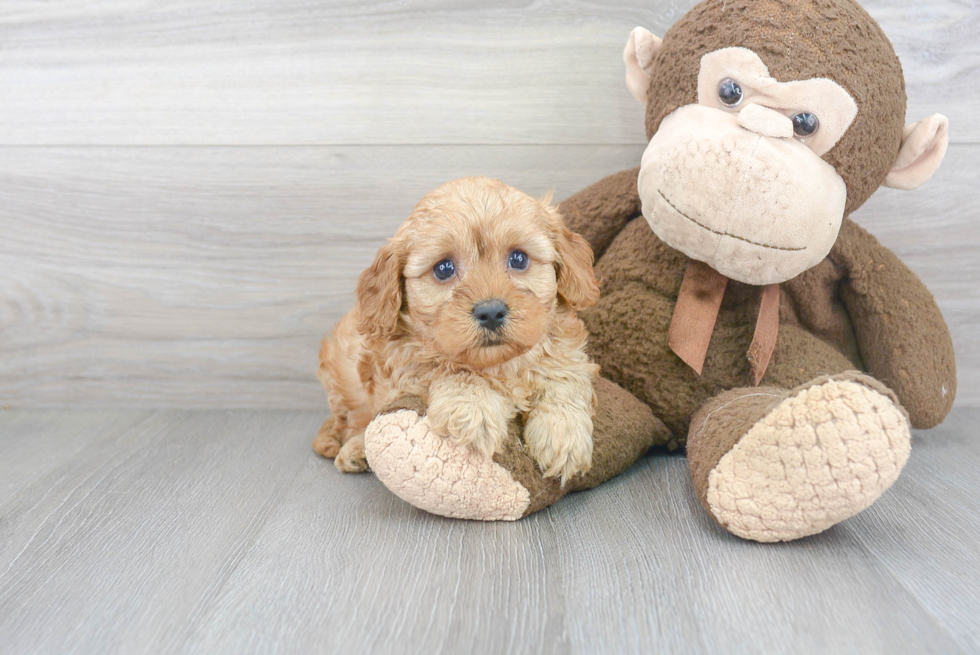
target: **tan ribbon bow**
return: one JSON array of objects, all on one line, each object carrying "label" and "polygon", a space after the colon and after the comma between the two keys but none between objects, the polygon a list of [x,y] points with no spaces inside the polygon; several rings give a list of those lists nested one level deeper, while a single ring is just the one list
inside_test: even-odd
[{"label": "tan ribbon bow", "polygon": [[[672,351],[700,375],[728,281],[727,277],[701,262],[692,259],[686,269],[668,333],[668,344]],[[771,284],[763,287],[761,302],[753,339],[747,354],[754,383],[757,387],[765,373],[774,350],[779,324],[779,284]]]}]

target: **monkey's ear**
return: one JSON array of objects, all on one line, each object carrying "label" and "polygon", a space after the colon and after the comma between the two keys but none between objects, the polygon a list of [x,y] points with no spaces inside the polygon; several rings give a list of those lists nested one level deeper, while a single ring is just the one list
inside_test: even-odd
[{"label": "monkey's ear", "polygon": [[884,183],[885,186],[904,190],[912,190],[927,182],[940,166],[948,147],[948,120],[944,115],[936,114],[920,121],[906,126],[903,135],[902,143],[896,160]]},{"label": "monkey's ear", "polygon": [[652,78],[652,72],[655,60],[662,46],[662,39],[656,36],[644,28],[636,27],[631,32],[623,54],[624,62],[626,66],[626,84],[632,95],[639,101],[645,104],[647,100],[647,95]]},{"label": "monkey's ear", "polygon": [[399,244],[390,241],[379,250],[373,264],[359,276],[356,293],[360,310],[359,331],[369,338],[390,338],[397,332],[402,302],[402,249]]}]

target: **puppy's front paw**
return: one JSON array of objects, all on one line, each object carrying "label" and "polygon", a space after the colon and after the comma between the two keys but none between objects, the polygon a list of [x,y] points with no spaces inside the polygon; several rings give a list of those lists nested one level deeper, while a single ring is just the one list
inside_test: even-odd
[{"label": "puppy's front paw", "polygon": [[443,398],[432,399],[427,416],[435,429],[449,435],[460,445],[470,447],[490,459],[508,436],[508,417],[502,402],[484,403],[485,399],[475,398]]},{"label": "puppy's front paw", "polygon": [[335,458],[341,448],[340,431],[338,427],[334,416],[329,416],[321,427],[317,436],[312,445],[314,451],[318,454],[326,458]]},{"label": "puppy's front paw", "polygon": [[592,432],[593,426],[590,415],[567,408],[544,409],[539,408],[532,411],[529,415],[524,428],[524,437],[526,446],[530,454],[538,463],[546,477],[561,476],[562,486],[573,476],[586,473],[591,467],[593,448]]},{"label": "puppy's front paw", "polygon": [[368,469],[368,465],[365,453],[364,435],[358,435],[349,439],[339,450],[334,461],[336,467],[340,472],[347,473],[352,473],[363,472]]}]

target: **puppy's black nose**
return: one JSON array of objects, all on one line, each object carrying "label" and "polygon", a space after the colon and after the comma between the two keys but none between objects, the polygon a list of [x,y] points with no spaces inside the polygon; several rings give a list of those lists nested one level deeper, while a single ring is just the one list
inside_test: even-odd
[{"label": "puppy's black nose", "polygon": [[477,321],[482,327],[492,331],[497,330],[503,324],[508,312],[508,307],[502,300],[495,299],[482,302],[474,306],[472,312]]}]

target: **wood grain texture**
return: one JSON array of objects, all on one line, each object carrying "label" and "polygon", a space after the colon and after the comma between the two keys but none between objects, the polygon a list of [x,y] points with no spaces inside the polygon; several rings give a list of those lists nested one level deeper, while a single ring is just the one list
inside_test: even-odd
[{"label": "wood grain texture", "polygon": [[[68,467],[87,452],[105,442],[111,442],[134,429],[149,416],[150,412],[87,410],[72,412],[70,420],[54,420],[42,412],[28,412],[6,413],[2,415],[3,431],[0,435],[0,460],[3,464],[0,480],[0,506],[40,478],[52,476],[54,471]],[[6,546],[0,546],[1,553]]]},{"label": "wood grain texture", "polygon": [[[556,188],[558,199],[638,161],[643,146],[415,146],[411,147],[73,148],[0,147],[0,328],[0,405],[82,405],[323,408],[325,399],[314,377],[319,337],[351,307],[355,279],[424,193],[445,181],[466,174],[488,173],[537,195]],[[980,146],[953,146],[944,167],[925,187],[912,193],[883,189],[854,217],[908,262],[934,292],[952,329],[959,363],[959,404],[980,405],[980,345],[974,336],[980,314],[980,231],[976,219],[980,190],[975,182]]]},{"label": "wood grain texture", "polygon": [[540,195],[556,185],[563,196],[638,158],[641,149],[556,147],[347,148],[0,148],[0,223],[4,238],[0,259],[0,326],[0,405],[114,403],[148,406],[207,406],[324,407],[324,396],[314,378],[319,337],[351,307],[356,278],[425,192],[460,175],[482,173],[504,177]]},{"label": "wood grain texture", "polygon": [[[304,414],[262,413],[130,413],[104,413],[105,436],[93,442],[83,439],[92,415],[3,412],[0,444],[30,443],[51,445],[53,465],[38,461],[31,484],[0,500],[0,642],[4,653],[117,653],[157,652],[156,645],[182,641],[237,564],[309,453],[309,436],[315,433],[321,417]],[[14,458],[0,462],[0,479],[20,465]],[[58,453],[59,448],[76,451],[69,461]],[[125,420],[135,423],[123,431],[117,427]],[[83,437],[76,443],[71,426]]]},{"label": "wood grain texture", "polygon": [[[559,198],[638,161],[643,142],[642,111],[622,85],[621,45],[631,26],[642,23],[661,34],[693,4],[693,0],[601,2],[317,2],[256,0],[219,4],[173,0],[149,5],[131,0],[30,2],[9,0],[0,11],[0,145],[0,157],[0,403],[19,405],[96,405],[220,407],[319,407],[324,399],[312,376],[318,337],[349,308],[355,276],[423,194],[445,180],[465,174],[491,174],[535,194],[554,187]],[[882,191],[856,217],[902,255],[934,290],[953,330],[960,364],[960,403],[980,405],[980,346],[971,334],[980,317],[976,175],[980,149],[959,145],[935,180],[917,194]],[[938,110],[951,116],[954,143],[980,143],[972,113],[978,97],[980,8],[970,0],[919,3],[873,0],[865,4],[891,37],[906,67],[912,120]],[[152,145],[217,144],[229,147],[143,147]]]},{"label": "wood grain texture", "polygon": [[712,523],[694,497],[684,457],[653,455],[596,490],[571,495],[543,512],[513,524],[447,520],[418,511],[391,495],[372,475],[343,475],[308,449],[320,412],[114,411],[99,416],[96,412],[12,410],[0,413],[0,454],[36,438],[51,449],[53,461],[0,458],[0,481],[12,470],[36,467],[31,483],[0,499],[0,639],[5,655],[152,653],[517,653],[863,653],[971,653],[980,648],[975,619],[978,613],[980,518],[975,471],[980,467],[980,443],[974,436],[979,410],[957,410],[940,430],[917,434],[910,463],[896,485],[873,508],[821,535],[785,545],[739,541]]},{"label": "wood grain texture", "polygon": [[974,618],[980,616],[980,581],[971,573],[980,570],[980,536],[977,531],[980,503],[980,438],[977,427],[980,423],[980,414],[973,412],[955,412],[940,428],[915,434],[910,474],[904,476],[889,494],[886,503],[868,513],[867,520],[848,524],[848,529],[883,566],[945,626],[960,626],[951,632],[966,652],[980,652],[980,624]]},{"label": "wood grain texture", "polygon": [[[228,3],[203,3],[187,0],[147,3],[137,0],[57,1],[5,0],[0,11],[0,144],[200,145],[287,144],[643,144],[642,110],[625,89],[621,52],[631,28],[641,24],[662,35],[696,0],[539,1],[353,1],[251,0]],[[864,5],[881,24],[903,62],[908,83],[910,121],[940,111],[950,116],[954,141],[980,143],[980,127],[974,119],[980,84],[979,8],[974,0],[865,0]]]}]

